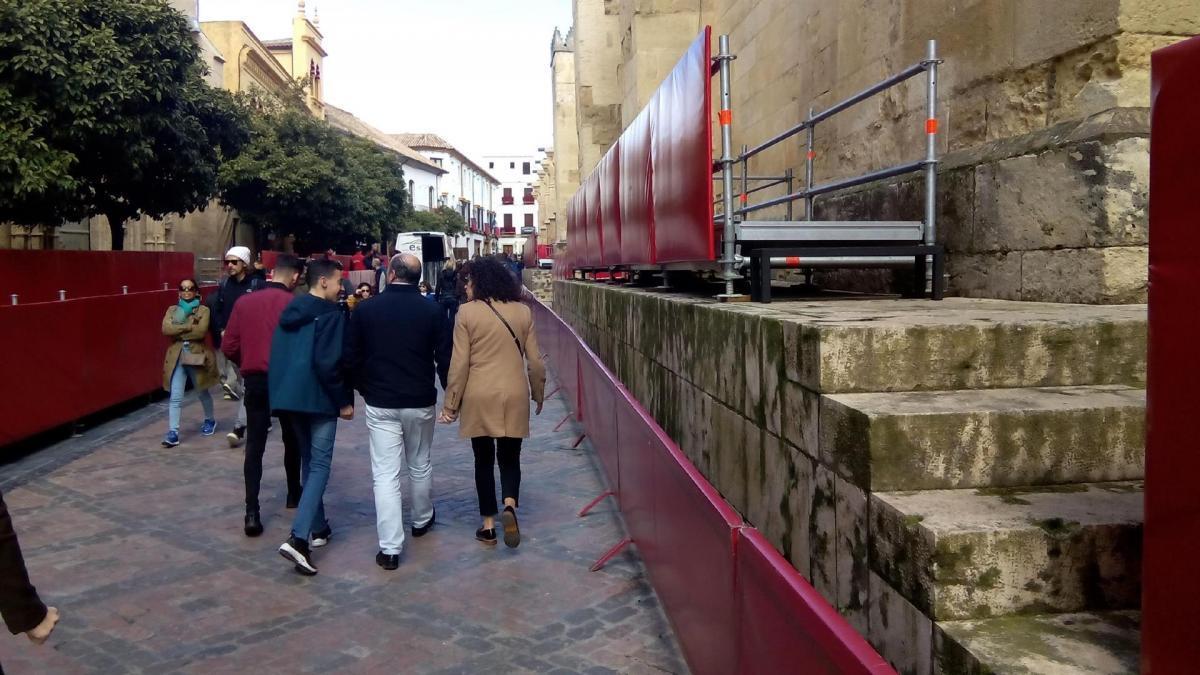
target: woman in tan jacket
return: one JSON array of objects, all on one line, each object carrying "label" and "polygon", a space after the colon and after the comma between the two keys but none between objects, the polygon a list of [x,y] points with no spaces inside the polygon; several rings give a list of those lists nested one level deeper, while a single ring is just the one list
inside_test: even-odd
[{"label": "woman in tan jacket", "polygon": [[163,386],[170,394],[168,410],[169,423],[168,430],[162,442],[163,447],[173,447],[179,444],[179,428],[182,401],[187,379],[191,380],[199,396],[205,415],[201,430],[203,436],[212,436],[216,428],[212,396],[208,390],[219,381],[214,352],[204,343],[210,321],[209,309],[201,304],[198,285],[194,279],[184,279],[179,286],[179,301],[167,309],[162,324],[162,333],[173,339],[165,357],[163,369]]},{"label": "woman in tan jacket", "polygon": [[516,513],[521,474],[519,458],[522,440],[529,436],[530,399],[537,403],[536,413],[541,414],[544,399],[545,371],[535,336],[531,311],[520,299],[520,285],[510,271],[494,258],[483,258],[461,269],[467,300],[458,310],[453,335],[453,352],[441,421],[448,424],[460,418],[460,438],[470,438],[475,458],[475,477],[483,525],[476,533],[477,540],[490,545],[496,544],[495,517],[498,513],[493,466],[499,462],[504,509],[501,515],[506,546],[515,547],[521,542]]}]

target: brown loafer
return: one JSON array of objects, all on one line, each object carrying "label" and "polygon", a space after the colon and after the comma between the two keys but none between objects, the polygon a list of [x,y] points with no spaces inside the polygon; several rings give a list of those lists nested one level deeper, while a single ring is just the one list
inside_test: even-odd
[{"label": "brown loafer", "polygon": [[507,547],[512,548],[518,547],[521,539],[519,527],[514,507],[506,506],[501,514],[501,518],[504,530],[504,541]]}]

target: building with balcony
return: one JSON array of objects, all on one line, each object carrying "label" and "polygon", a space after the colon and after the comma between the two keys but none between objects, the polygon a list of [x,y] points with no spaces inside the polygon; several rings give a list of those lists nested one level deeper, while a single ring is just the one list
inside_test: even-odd
[{"label": "building with balcony", "polygon": [[497,234],[497,201],[501,182],[496,177],[443,138],[434,133],[400,133],[391,137],[429,159],[436,166],[446,171],[440,180],[439,204],[456,209],[467,223],[467,230],[463,235],[453,238],[452,244],[458,257],[467,258],[496,252]]},{"label": "building with balcony", "polygon": [[535,188],[541,168],[541,155],[504,155],[484,156],[483,161],[488,170],[500,180],[500,203],[498,207],[499,232],[497,252],[518,255],[522,252],[526,238],[537,232],[540,223]]}]

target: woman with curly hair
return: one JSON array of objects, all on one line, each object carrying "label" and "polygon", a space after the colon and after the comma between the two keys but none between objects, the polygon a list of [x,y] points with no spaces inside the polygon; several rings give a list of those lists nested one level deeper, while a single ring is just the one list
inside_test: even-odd
[{"label": "woman with curly hair", "polygon": [[[465,288],[466,303],[459,307],[453,333],[453,352],[441,421],[448,424],[460,420],[460,438],[470,438],[475,458],[475,475],[482,525],[476,533],[477,540],[489,545],[496,544],[495,517],[499,514],[503,525],[505,545],[515,547],[521,542],[517,516],[521,475],[519,457],[523,438],[529,437],[530,400],[537,402],[536,413],[541,414],[544,398],[545,372],[533,327],[532,311],[522,302],[519,283],[502,263],[494,258],[482,258],[463,267],[458,274]],[[498,459],[504,510],[499,512],[495,491],[494,466]]]}]

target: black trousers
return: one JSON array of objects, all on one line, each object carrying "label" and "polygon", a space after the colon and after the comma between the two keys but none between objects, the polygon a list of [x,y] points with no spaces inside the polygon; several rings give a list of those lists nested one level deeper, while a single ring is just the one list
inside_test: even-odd
[{"label": "black trousers", "polygon": [[[248,512],[259,510],[259,496],[268,429],[270,425],[271,413],[268,390],[267,375],[263,373],[252,373],[244,375],[246,415],[247,419],[244,471],[246,494],[246,507]],[[299,443],[290,419],[280,418],[284,447],[284,462],[287,479],[288,497],[298,500],[301,492],[301,463]]]},{"label": "black trousers", "polygon": [[35,588],[30,582],[16,534],[2,494],[0,492],[0,613],[9,631],[14,635],[26,632],[36,627],[46,618],[47,608],[40,600]]},{"label": "black trousers", "polygon": [[494,466],[498,460],[500,470],[502,499],[511,498],[519,503],[519,490],[521,478],[520,455],[522,438],[505,438],[473,437],[471,441],[475,460],[475,477],[481,516],[495,516],[498,512],[495,490]]}]

